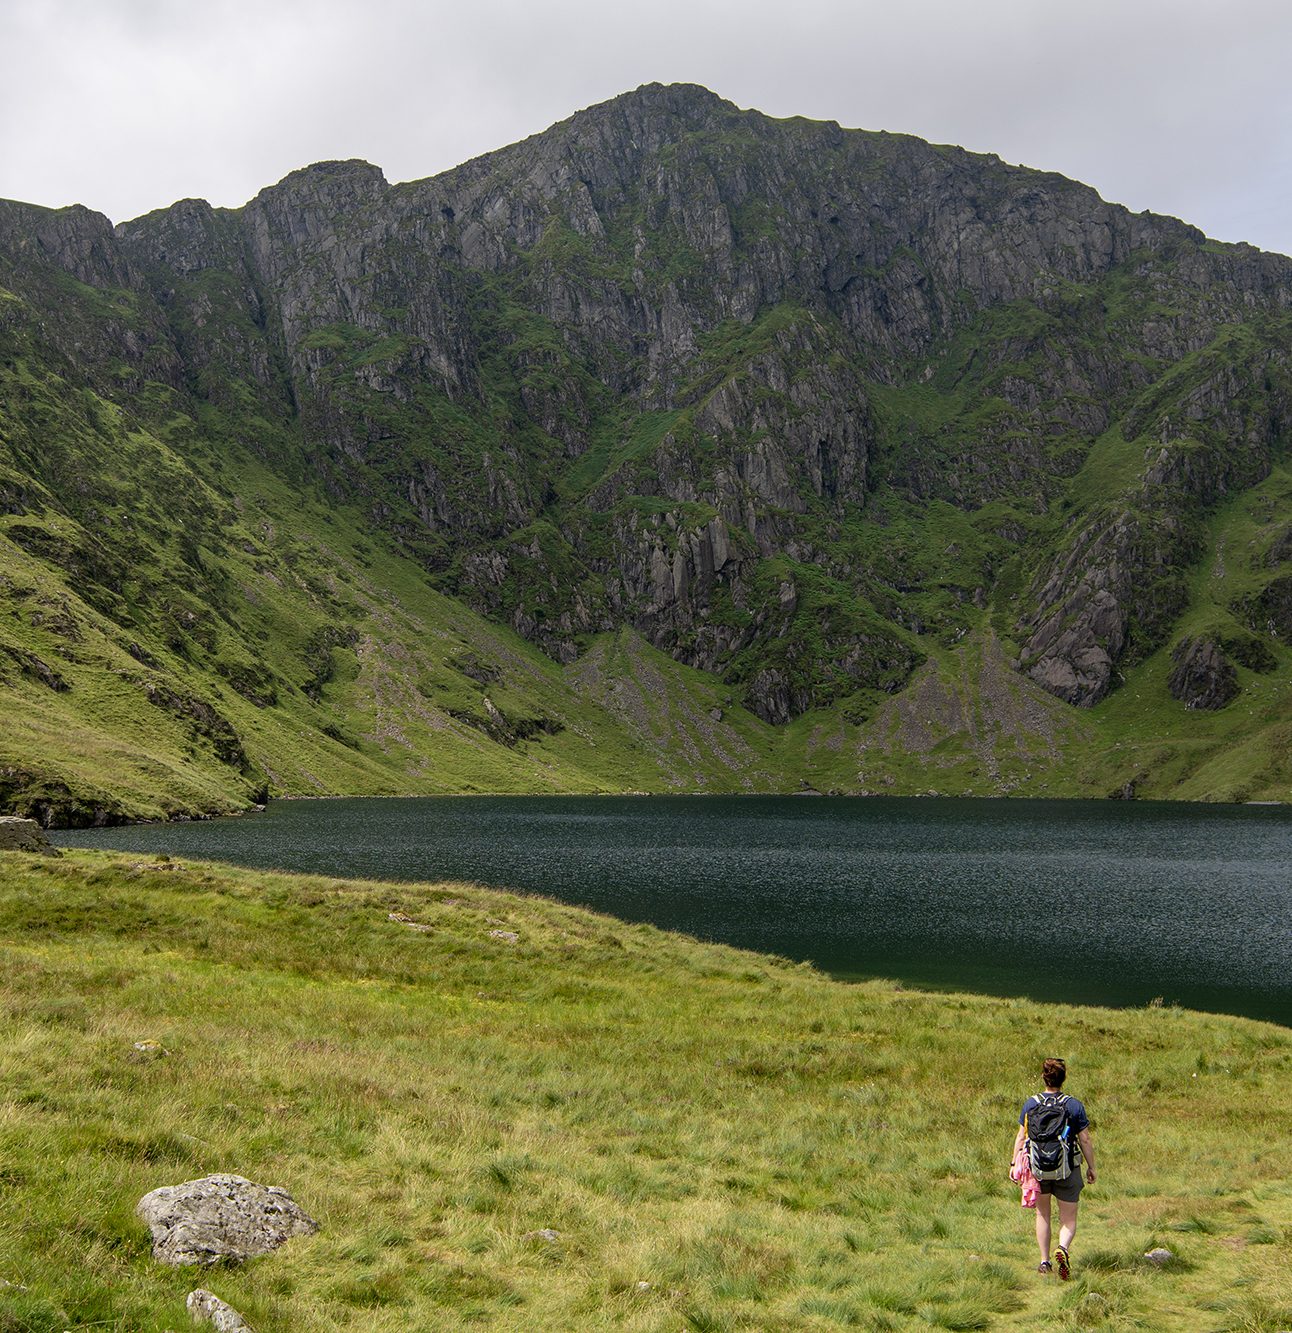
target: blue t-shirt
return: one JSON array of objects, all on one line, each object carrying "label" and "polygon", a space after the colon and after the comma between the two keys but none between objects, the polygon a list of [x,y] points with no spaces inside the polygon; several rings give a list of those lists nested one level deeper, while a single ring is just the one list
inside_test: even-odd
[{"label": "blue t-shirt", "polygon": [[[1083,1104],[1076,1098],[1068,1096],[1065,1105],[1074,1138],[1089,1126],[1089,1120]],[[1040,1095],[1032,1095],[1023,1105],[1019,1119],[1020,1126],[1022,1126],[1029,1112],[1040,1103]]]}]

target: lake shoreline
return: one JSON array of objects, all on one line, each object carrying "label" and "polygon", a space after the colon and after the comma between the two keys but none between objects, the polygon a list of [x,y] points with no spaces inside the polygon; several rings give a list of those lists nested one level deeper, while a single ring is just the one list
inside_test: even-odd
[{"label": "lake shoreline", "polygon": [[[952,800],[1000,803],[1013,802],[1062,803],[1072,801],[1100,801],[1193,808],[1292,808],[1292,801],[1263,800],[1237,802],[1181,799],[1167,796],[1142,798],[1111,795],[1101,798],[1076,793],[1069,795],[1026,795],[1014,793],[931,794],[927,792],[830,792],[796,790],[783,792],[659,791],[578,792],[570,791],[523,792],[473,791],[370,793],[285,794],[271,797],[269,801],[234,807],[217,807],[189,812],[178,812],[162,818],[136,817],[115,817],[101,823],[41,823],[49,834],[144,826],[165,826],[253,816],[267,810],[271,804],[319,802],[444,799],[465,800],[518,799],[532,800],[589,799],[816,799],[941,801]],[[31,818],[20,810],[0,812]]]},{"label": "lake shoreline", "polygon": [[764,953],[808,961],[833,977],[879,976],[930,988],[1136,1007],[1154,1002],[1292,1023],[1292,986],[1284,982],[1275,941],[1292,933],[1292,824],[1287,807],[1007,798],[696,796],[472,796],[278,800],[262,812],[232,819],[54,832],[54,842],[228,862],[246,867],[370,880],[460,881],[531,893]]}]

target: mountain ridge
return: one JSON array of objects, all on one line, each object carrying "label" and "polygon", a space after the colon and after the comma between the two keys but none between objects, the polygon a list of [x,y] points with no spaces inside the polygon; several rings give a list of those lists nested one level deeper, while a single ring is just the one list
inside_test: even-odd
[{"label": "mountain ridge", "polygon": [[[1239,698],[1266,708],[1276,730],[1286,683],[1289,589],[1281,538],[1291,375],[1292,261],[1245,246],[1219,245],[1179,220],[1130,212],[1075,181],[912,138],[742,110],[696,86],[647,85],[442,174],[396,185],[357,159],[302,167],[235,210],[187,200],[114,227],[101,215],[0,204],[0,332],[8,336],[10,488],[79,523],[86,478],[43,486],[38,448],[20,449],[24,373],[39,366],[56,417],[87,392],[153,439],[182,435],[181,465],[216,487],[210,513],[245,497],[221,480],[254,465],[327,510],[343,507],[443,591],[572,668],[603,637],[627,628],[776,727],[834,712],[862,732],[928,661],[955,677],[957,644],[1002,642],[1019,677],[1082,709],[1097,705],[1155,654],[1192,653],[1151,709],[1167,734],[1201,735],[1185,714]],[[1241,561],[1200,595],[1197,572],[1216,520],[1240,497],[1268,510]],[[78,578],[110,614],[130,561],[119,555],[96,579],[30,521],[9,524],[36,554]],[[172,557],[238,639],[240,615],[203,569],[200,542]],[[1284,792],[1277,746],[1262,738],[1250,756],[1251,790]],[[179,631],[192,685],[209,681],[218,651]],[[1158,781],[1152,759],[1110,786]],[[259,674],[282,675],[243,637]],[[787,785],[814,779],[794,760]],[[345,653],[348,621],[327,651]],[[1200,754],[1227,747],[1209,732]]]}]

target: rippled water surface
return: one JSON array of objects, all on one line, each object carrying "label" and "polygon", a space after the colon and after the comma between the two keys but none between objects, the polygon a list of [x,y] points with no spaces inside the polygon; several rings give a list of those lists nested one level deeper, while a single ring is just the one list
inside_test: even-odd
[{"label": "rippled water surface", "polygon": [[1142,1005],[1154,999],[1292,1023],[1292,808],[1133,803],[844,798],[500,798],[332,799],[274,803],[265,814],[235,819],[57,834],[63,845],[106,846],[341,876],[466,880],[528,890],[706,938],[803,959],[842,976],[885,976],[916,984],[1118,1005]]}]

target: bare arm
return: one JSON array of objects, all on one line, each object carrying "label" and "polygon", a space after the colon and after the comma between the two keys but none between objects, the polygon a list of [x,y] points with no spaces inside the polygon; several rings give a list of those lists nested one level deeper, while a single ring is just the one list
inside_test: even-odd
[{"label": "bare arm", "polygon": [[1025,1140],[1025,1132],[1024,1127],[1020,1124],[1010,1156],[1011,1168],[1017,1155]]},{"label": "bare arm", "polygon": [[1087,1181],[1092,1183],[1096,1180],[1095,1159],[1090,1131],[1087,1127],[1078,1133],[1078,1143],[1087,1168]]}]

